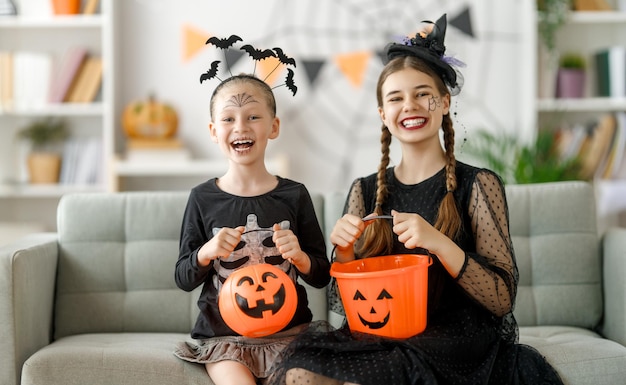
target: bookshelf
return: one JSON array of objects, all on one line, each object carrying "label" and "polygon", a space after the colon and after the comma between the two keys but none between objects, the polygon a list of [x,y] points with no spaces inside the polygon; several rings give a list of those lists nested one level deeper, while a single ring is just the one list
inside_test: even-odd
[{"label": "bookshelf", "polygon": [[[626,10],[620,10],[619,1],[606,0],[606,3],[612,10],[584,11],[570,11],[565,24],[557,32],[555,39],[557,55],[572,52],[582,54],[586,61],[585,75],[586,79],[583,98],[561,99],[553,97],[554,69],[546,66],[545,54],[538,41],[536,76],[538,80],[537,89],[537,98],[535,103],[537,126],[539,130],[558,130],[563,127],[574,127],[578,126],[597,127],[605,115],[626,111],[626,96],[610,97],[599,96],[599,90],[594,55],[601,50],[615,46],[626,46]],[[598,215],[601,229],[613,225],[626,225],[624,221],[626,210],[626,194],[626,181],[622,178],[608,178],[599,170],[594,179],[596,190]],[[626,175],[625,169],[620,175]]]},{"label": "bookshelf", "polygon": [[[25,12],[14,16],[4,16],[0,18],[0,52],[8,53],[13,60],[25,51],[46,58],[49,66],[50,80],[38,84],[42,95],[36,95],[43,100],[38,103],[19,103],[15,88],[8,101],[0,98],[0,224],[31,225],[51,231],[56,229],[56,207],[61,196],[69,192],[82,191],[104,191],[108,189],[107,175],[110,162],[105,161],[112,152],[112,142],[114,126],[114,83],[113,14],[114,0],[98,0],[94,14],[55,15],[49,10],[42,10],[39,6],[36,13]],[[28,145],[18,140],[16,135],[20,128],[34,120],[49,116],[61,118],[67,122],[73,140],[81,142],[97,142],[102,156],[93,158],[91,167],[103,177],[94,180],[60,179],[59,183],[38,185],[29,183],[24,159],[29,151]],[[88,56],[101,60],[102,74],[96,85],[92,84],[88,94],[90,98],[83,98],[78,102],[52,102],[50,98],[57,79],[63,70],[65,55],[77,46],[88,50]],[[13,82],[17,75],[12,73]]]}]

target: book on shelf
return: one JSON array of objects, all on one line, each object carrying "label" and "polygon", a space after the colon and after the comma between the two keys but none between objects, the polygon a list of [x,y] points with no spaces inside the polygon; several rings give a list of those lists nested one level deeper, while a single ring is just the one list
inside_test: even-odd
[{"label": "book on shelf", "polygon": [[573,6],[574,10],[579,11],[606,11],[613,10],[606,0],[573,0]]},{"label": "book on shelf", "polygon": [[102,80],[102,58],[98,56],[93,56],[89,55],[85,59],[72,84],[64,100],[65,102],[76,103],[85,103],[94,101],[101,86]]},{"label": "book on shelf", "polygon": [[598,118],[596,121],[589,125],[578,124],[572,127],[566,127],[559,130],[556,134],[556,144],[560,157],[563,161],[578,158],[581,166],[580,177],[588,180],[596,178],[601,178],[610,162],[617,130],[617,119],[614,114],[608,113]]},{"label": "book on shelf", "polygon": [[190,153],[181,140],[177,138],[132,138],[127,140],[126,156],[126,160],[130,162],[146,162],[151,163],[156,162],[179,161],[187,161],[191,159]]},{"label": "book on shelf", "polygon": [[66,185],[81,185],[98,184],[103,182],[103,163],[102,142],[100,138],[72,138],[67,140],[64,144],[61,168],[59,182]]},{"label": "book on shelf", "polygon": [[48,103],[52,71],[52,59],[50,54],[41,52],[19,51],[13,52],[13,104],[16,110],[21,110],[36,109],[45,107]]},{"label": "book on shelf", "polygon": [[567,127],[560,130],[556,133],[556,140],[559,154],[561,159],[564,161],[574,158],[578,156],[587,137],[588,128],[582,124],[577,124],[572,127]]},{"label": "book on shelf", "polygon": [[86,0],[82,3],[84,3],[82,13],[88,15],[94,14],[98,11],[97,10],[99,4],[99,0]]},{"label": "book on shelf", "polygon": [[597,95],[607,97],[626,97],[626,46],[613,46],[597,51],[594,55],[596,69]]},{"label": "book on shelf", "polygon": [[79,73],[84,62],[88,55],[88,52],[86,48],[81,46],[75,46],[77,47],[70,48],[64,55],[57,69],[51,88],[49,101],[52,103],[62,103],[68,96],[69,92]]},{"label": "book on shelf", "polygon": [[616,128],[606,161],[602,171],[602,179],[622,179],[626,178],[626,112],[620,111],[615,113],[615,118]]},{"label": "book on shelf", "polygon": [[27,17],[48,17],[53,15],[52,1],[48,0],[20,0],[17,7],[17,11],[19,15]]},{"label": "book on shelf", "polygon": [[0,51],[0,111],[10,111],[13,107],[13,57],[11,51]]},{"label": "book on shelf", "polygon": [[592,179],[599,176],[602,171],[604,163],[606,162],[616,129],[616,120],[614,115],[609,113],[599,117],[597,121],[589,132],[580,150],[581,164],[581,177],[585,179]]}]

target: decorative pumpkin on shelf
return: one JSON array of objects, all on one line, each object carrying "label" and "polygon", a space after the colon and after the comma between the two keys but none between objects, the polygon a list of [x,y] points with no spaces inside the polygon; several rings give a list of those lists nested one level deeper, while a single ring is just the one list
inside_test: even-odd
[{"label": "decorative pumpkin on shelf", "polygon": [[122,125],[125,132],[129,138],[157,138],[161,139],[174,137],[178,128],[178,117],[175,109],[171,106],[165,103],[158,101],[153,95],[146,100],[135,101],[128,104],[123,111],[122,120]]},{"label": "decorative pumpkin on shelf", "polygon": [[261,337],[275,333],[283,329],[291,320],[296,311],[297,303],[297,294],[295,286],[290,277],[277,267],[267,264],[257,264],[244,267],[231,273],[224,283],[219,294],[218,306],[223,319],[229,327],[239,334],[249,337]]}]

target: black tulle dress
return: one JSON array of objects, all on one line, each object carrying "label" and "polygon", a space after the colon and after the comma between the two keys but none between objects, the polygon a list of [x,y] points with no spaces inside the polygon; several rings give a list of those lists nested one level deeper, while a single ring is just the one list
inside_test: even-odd
[{"label": "black tulle dress", "polygon": [[[429,271],[428,317],[426,330],[419,335],[403,340],[387,339],[359,333],[351,333],[347,327],[337,330],[322,322],[313,324],[308,332],[301,335],[285,352],[286,356],[277,372],[276,383],[284,383],[285,372],[292,368],[299,368],[331,378],[363,385],[398,384],[562,384],[558,374],[534,348],[518,343],[518,330],[508,298],[514,299],[518,281],[518,274],[508,226],[508,210],[503,186],[498,176],[488,170],[475,168],[459,162],[457,166],[458,189],[454,194],[463,218],[463,232],[456,242],[466,253],[466,261],[458,277],[454,278],[449,275],[435,256]],[[444,170],[417,185],[404,185],[395,178],[393,168],[388,168],[387,173],[389,196],[383,207],[384,214],[392,210],[418,213],[428,221],[434,223],[438,207],[446,191]],[[373,211],[376,188],[375,175],[355,180],[351,188],[344,211],[361,217]],[[343,312],[340,300],[332,289],[329,304],[334,311]],[[396,239],[394,253],[420,253],[416,250],[408,250]]]}]

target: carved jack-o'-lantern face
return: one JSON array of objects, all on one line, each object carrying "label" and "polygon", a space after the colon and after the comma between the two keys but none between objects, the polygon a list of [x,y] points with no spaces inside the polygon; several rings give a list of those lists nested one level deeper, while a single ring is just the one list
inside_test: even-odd
[{"label": "carved jack-o'-lantern face", "polygon": [[242,335],[252,337],[262,337],[280,331],[289,323],[295,313],[297,305],[297,295],[294,283],[287,274],[272,265],[264,264],[246,266],[233,272],[224,283],[220,292],[218,306],[223,319],[231,329]]},{"label": "carved jack-o'-lantern face", "polygon": [[[357,313],[359,319],[363,326],[367,328],[376,330],[385,327],[389,321],[391,314],[391,301],[393,298],[386,289],[374,288],[369,290],[365,289],[357,289],[353,298],[353,306]],[[366,297],[362,292],[362,290],[368,294]]]},{"label": "carved jack-o'-lantern face", "polygon": [[344,308],[349,328],[353,331],[395,338],[407,338],[425,331],[428,299],[428,268],[433,260],[426,255],[399,254],[366,258],[343,263],[334,262],[331,266],[330,275],[335,278]]}]

